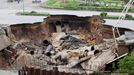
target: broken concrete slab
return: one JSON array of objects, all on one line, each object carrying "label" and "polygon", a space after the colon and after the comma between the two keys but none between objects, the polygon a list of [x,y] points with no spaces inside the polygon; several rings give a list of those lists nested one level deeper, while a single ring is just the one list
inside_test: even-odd
[{"label": "broken concrete slab", "polygon": [[10,40],[7,36],[5,31],[2,29],[0,29],[0,50],[1,50],[9,46],[10,44],[11,46],[11,41]]}]

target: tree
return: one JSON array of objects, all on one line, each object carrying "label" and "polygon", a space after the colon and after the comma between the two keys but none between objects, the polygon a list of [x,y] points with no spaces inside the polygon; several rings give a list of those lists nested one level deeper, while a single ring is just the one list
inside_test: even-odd
[{"label": "tree", "polygon": [[134,17],[132,15],[128,14],[126,14],[125,17],[127,19],[132,19]]}]

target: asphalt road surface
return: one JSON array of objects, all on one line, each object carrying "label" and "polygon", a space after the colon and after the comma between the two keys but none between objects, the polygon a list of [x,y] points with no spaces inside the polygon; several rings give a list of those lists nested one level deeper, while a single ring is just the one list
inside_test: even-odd
[{"label": "asphalt road surface", "polygon": [[[10,24],[23,23],[27,23],[40,22],[44,20],[42,19],[47,17],[45,16],[21,16],[15,15],[17,11],[18,12],[24,11],[23,10],[23,2],[21,1],[20,3],[16,2],[7,2],[7,0],[0,0],[0,24]],[[61,14],[75,15],[82,16],[87,16],[98,15],[102,12],[96,11],[89,11],[85,10],[87,11],[81,10],[83,11],[77,10],[69,10],[53,9],[49,9],[40,7],[40,3],[32,3],[32,0],[24,0],[24,6],[25,11],[30,11],[35,10],[33,11],[47,12],[54,15]],[[134,29],[134,21],[128,21],[126,20],[120,23],[121,26],[129,28]],[[115,24],[119,21],[117,20],[106,20],[106,24],[113,25],[117,25]],[[108,15],[112,15],[119,16],[123,15],[122,13],[118,12],[108,12]],[[134,13],[128,13],[130,14],[134,16]]]}]

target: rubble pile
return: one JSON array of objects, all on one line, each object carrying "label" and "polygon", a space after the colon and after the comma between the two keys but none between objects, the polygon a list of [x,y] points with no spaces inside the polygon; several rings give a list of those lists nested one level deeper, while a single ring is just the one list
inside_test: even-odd
[{"label": "rubble pile", "polygon": [[62,72],[64,70],[67,72],[72,72],[71,68],[72,69],[82,69],[89,70],[85,72],[89,73],[95,71],[103,70],[108,62],[112,60],[116,57],[116,52],[115,54],[116,49],[114,40],[110,39],[106,40],[105,39],[103,43],[96,45],[90,45],[87,43],[85,43],[81,40],[79,35],[68,35],[63,32],[59,32],[57,33],[53,33],[53,35],[51,39],[50,37],[50,41],[46,40],[42,41],[36,41],[32,42],[24,43],[17,44],[15,49],[19,50],[18,51],[18,56],[15,61],[14,64],[16,65],[17,63],[17,67],[20,68],[24,66],[33,67],[38,67],[42,68],[43,66],[50,65],[57,66],[59,69],[60,71],[62,68]]},{"label": "rubble pile", "polygon": [[[82,70],[81,73],[85,73],[83,72],[90,73],[96,71],[104,70],[107,64],[111,61],[118,57],[118,49],[116,45],[115,44],[115,39],[111,38],[112,37],[111,33],[108,37],[109,38],[104,38],[105,36],[103,32],[104,31],[103,29],[102,20],[101,18],[96,16],[91,17],[87,17],[67,16],[51,16],[47,18],[41,23],[40,23],[28,24],[30,23],[24,24],[18,24],[12,25],[1,30],[0,31],[0,42],[2,41],[3,45],[0,44],[0,49],[2,53],[0,56],[2,56],[6,59],[5,63],[9,63],[8,66],[15,67],[16,69],[20,69],[23,67],[34,67],[51,69],[50,65],[58,67],[58,71],[74,72],[77,70],[80,72],[79,70]],[[125,49],[123,53],[126,53]]]}]

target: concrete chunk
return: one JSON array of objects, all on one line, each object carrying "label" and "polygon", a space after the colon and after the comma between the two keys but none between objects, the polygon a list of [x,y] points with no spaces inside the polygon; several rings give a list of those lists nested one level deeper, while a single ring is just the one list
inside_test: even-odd
[{"label": "concrete chunk", "polygon": [[5,48],[11,44],[10,40],[9,39],[6,35],[5,31],[2,29],[0,29],[0,50],[4,49]]}]

